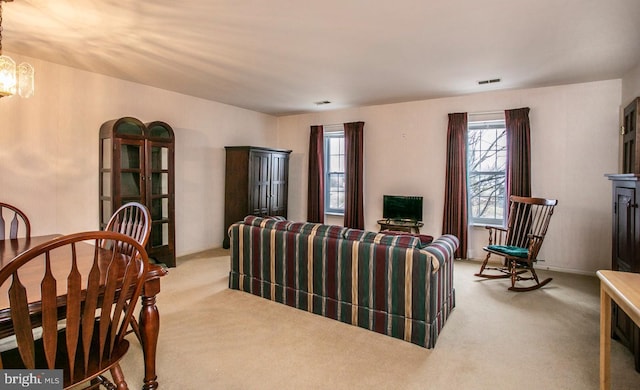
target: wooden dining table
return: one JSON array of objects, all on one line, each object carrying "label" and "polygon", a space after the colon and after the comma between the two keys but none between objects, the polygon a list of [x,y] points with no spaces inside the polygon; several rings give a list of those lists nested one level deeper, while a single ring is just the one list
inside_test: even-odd
[{"label": "wooden dining table", "polygon": [[[141,297],[141,307],[139,315],[139,328],[144,361],[145,373],[142,390],[158,389],[156,369],[156,356],[160,318],[156,303],[156,297],[160,290],[160,278],[167,274],[167,270],[158,264],[150,264],[145,280]],[[62,235],[54,235],[34,236],[27,238],[0,240],[0,268],[4,267],[19,254],[31,248],[61,236]],[[0,296],[0,336],[2,332],[2,323],[10,321],[10,313],[8,300],[6,296]],[[82,253],[87,253],[86,260],[91,262],[94,246],[88,243],[79,243],[77,248],[78,254],[78,263],[82,262]],[[36,283],[40,282],[35,273],[26,273],[34,276],[33,281],[21,277],[22,284]],[[55,273],[56,261],[52,258],[52,267]]]},{"label": "wooden dining table", "polygon": [[600,270],[596,273],[600,281],[601,300],[600,311],[600,390],[609,390],[611,387],[611,364],[610,360],[611,346],[611,313],[612,301],[616,303],[619,309],[623,310],[635,324],[640,326],[640,274],[636,273],[607,270]]}]

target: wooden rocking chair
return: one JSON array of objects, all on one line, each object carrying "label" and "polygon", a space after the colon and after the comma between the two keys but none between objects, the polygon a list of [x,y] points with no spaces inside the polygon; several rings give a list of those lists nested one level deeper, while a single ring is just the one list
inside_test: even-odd
[{"label": "wooden rocking chair", "polygon": [[[479,272],[476,276],[493,279],[500,278],[511,278],[511,291],[529,291],[540,288],[550,282],[552,278],[546,279],[540,282],[534,268],[534,264],[537,260],[537,256],[542,245],[554,208],[557,204],[557,200],[538,198],[511,196],[507,228],[486,226],[489,231],[489,244],[483,248],[488,254],[482,264]],[[503,267],[488,267],[487,264],[492,254],[504,257]],[[535,284],[525,287],[517,287],[515,283],[524,280],[533,280]],[[498,271],[488,274],[484,272],[488,270]],[[530,272],[530,276],[524,276],[525,272]]]}]

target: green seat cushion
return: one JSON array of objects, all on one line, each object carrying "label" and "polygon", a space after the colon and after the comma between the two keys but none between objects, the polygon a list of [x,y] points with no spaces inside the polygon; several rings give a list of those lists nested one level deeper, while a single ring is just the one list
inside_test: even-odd
[{"label": "green seat cushion", "polygon": [[518,246],[498,245],[489,245],[487,248],[490,250],[501,253],[504,253],[505,255],[522,258],[527,258],[528,254],[527,248],[517,247]]}]

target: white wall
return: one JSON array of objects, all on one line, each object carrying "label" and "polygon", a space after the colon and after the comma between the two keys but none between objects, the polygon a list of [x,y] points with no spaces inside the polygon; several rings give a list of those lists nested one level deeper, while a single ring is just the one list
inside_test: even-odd
[{"label": "white wall", "polygon": [[622,80],[622,106],[623,108],[632,101],[636,97],[640,96],[640,63],[636,67],[628,71],[624,76]]},{"label": "white wall", "polygon": [[[547,260],[539,266],[589,273],[610,266],[611,246],[610,183],[603,174],[617,172],[619,111],[621,103],[621,79],[598,82],[532,89],[493,92],[449,98],[312,113],[278,118],[279,147],[292,149],[289,197],[289,218],[296,220],[306,220],[308,146],[309,126],[319,124],[333,124],[364,120],[365,142],[365,227],[369,230],[378,230],[377,220],[382,214],[382,198],[383,194],[420,195],[424,197],[424,232],[435,236],[440,235],[443,211],[447,113],[492,111],[530,106],[532,154],[532,196],[558,198],[559,205],[551,223],[540,258]],[[480,257],[487,238],[484,229],[470,228],[469,255],[473,258]]]},{"label": "white wall", "polygon": [[[376,221],[382,213],[382,195],[392,193],[424,196],[425,233],[437,235],[441,232],[447,113],[489,111],[531,106],[534,195],[559,198],[559,205],[542,252],[546,267],[588,272],[608,267],[610,262],[610,183],[602,175],[617,171],[618,120],[621,106],[640,94],[640,66],[630,71],[624,79],[546,88],[495,92],[441,99],[330,111],[279,118],[28,58],[6,53],[17,59],[29,60],[36,68],[36,94],[32,99],[2,98],[0,104],[0,199],[18,205],[30,215],[34,234],[66,233],[98,228],[98,129],[104,121],[124,116],[135,116],[143,121],[164,120],[176,131],[176,177],[177,253],[186,254],[221,245],[223,234],[224,182],[224,146],[249,144],[293,149],[290,171],[290,219],[304,220],[306,216],[306,198],[308,134],[310,125],[365,121],[365,221],[367,229],[378,230]],[[486,237],[484,231],[470,231],[470,256],[479,257]]]},{"label": "white wall", "polygon": [[133,116],[143,121],[162,120],[172,126],[176,135],[176,248],[179,255],[221,246],[224,233],[224,145],[253,145],[276,146],[276,117],[124,81],[30,58],[22,58],[6,52],[15,59],[29,61],[36,68],[36,95],[28,100],[15,97],[0,99],[0,200],[17,205],[29,215],[34,235],[98,229],[98,137],[100,125],[106,121],[125,116]]}]

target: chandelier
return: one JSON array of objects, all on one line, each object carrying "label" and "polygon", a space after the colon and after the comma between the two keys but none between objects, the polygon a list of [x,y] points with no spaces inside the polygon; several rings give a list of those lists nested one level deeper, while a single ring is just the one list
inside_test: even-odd
[{"label": "chandelier", "polygon": [[32,65],[24,62],[16,66],[15,61],[10,57],[2,54],[2,3],[14,1],[12,0],[0,0],[0,97],[15,95],[16,94],[24,98],[30,98],[34,93],[34,69]]}]

